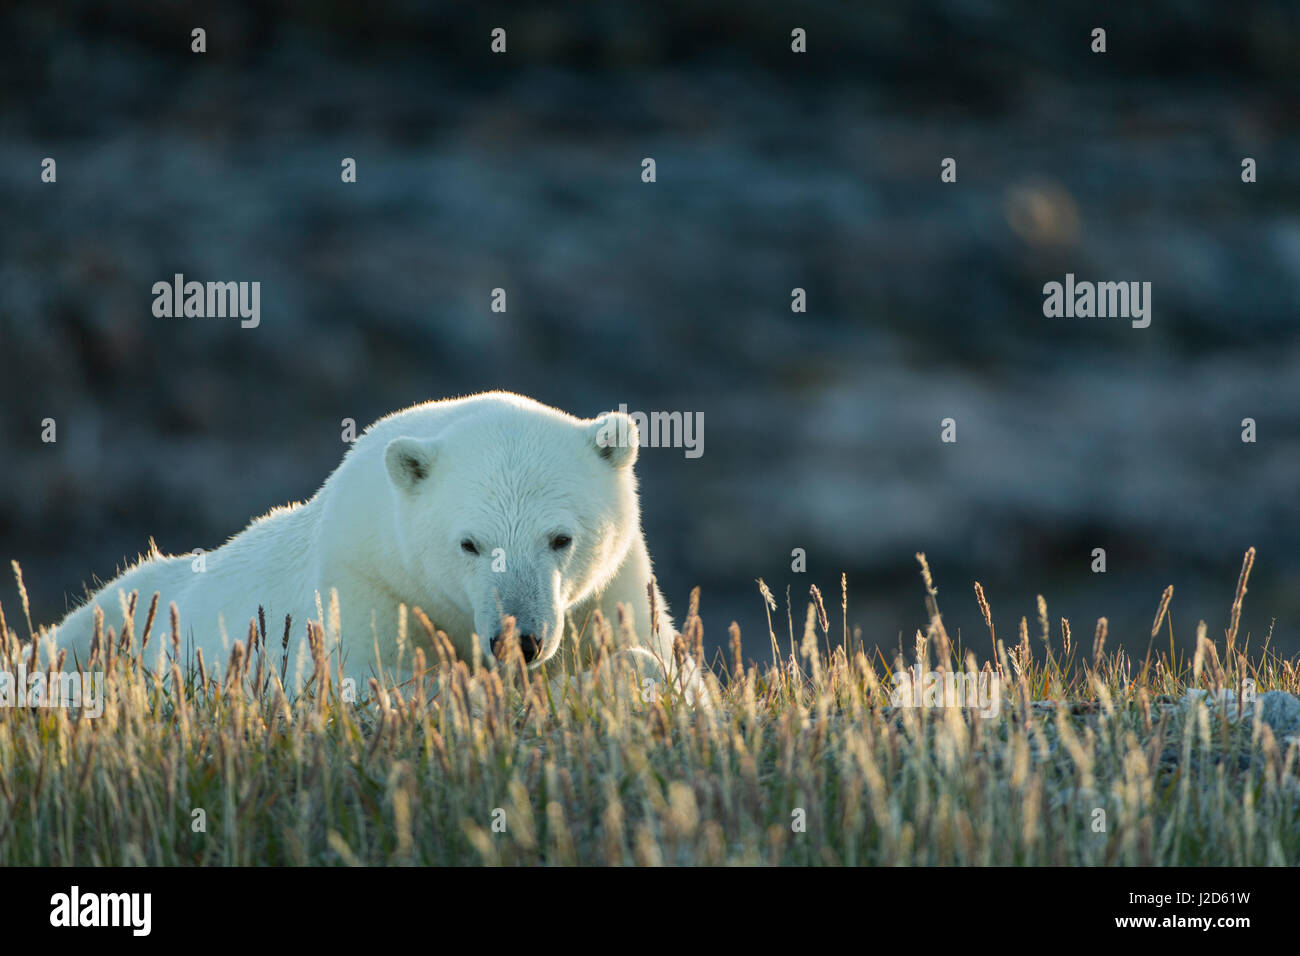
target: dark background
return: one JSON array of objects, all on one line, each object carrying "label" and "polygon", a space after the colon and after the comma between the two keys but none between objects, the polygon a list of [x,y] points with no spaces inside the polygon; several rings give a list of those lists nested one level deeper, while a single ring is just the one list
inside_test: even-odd
[{"label": "dark background", "polygon": [[[928,552],[950,629],[988,647],[970,585],[981,579],[1007,639],[1041,592],[1089,646],[1096,616],[1109,615],[1112,638],[1144,650],[1161,589],[1174,583],[1174,634],[1188,647],[1200,618],[1221,638],[1243,550],[1259,548],[1242,630],[1300,652],[1300,107],[1300,4],[1177,1],[1108,7],[1091,2],[724,2],[705,4],[220,3],[25,4],[0,12],[0,556],[22,562],[37,621],[52,623],[93,575],[106,580],[154,536],[165,552],[215,547],[273,505],[310,496],[343,454],[340,419],[367,423],[411,402],[500,387],[588,416],[613,407],[705,413],[704,457],[644,448],[640,464],[647,535],[668,600],[681,615],[690,587],[701,585],[708,645],[725,644],[727,622],[738,619],[751,655],[768,654],[756,577],[792,594],[799,622],[809,583],[823,587],[838,622],[839,572],[848,573],[851,622],[887,649],[925,622],[915,551]],[[262,282],[262,326],[244,331],[235,319],[154,319],[151,286],[179,271],[189,279]],[[1041,286],[1070,272],[1082,280],[1152,281],[1153,323],[1142,331],[1119,319],[1045,319]],[[939,443],[939,419],[958,419],[957,445]],[[494,26],[508,29],[509,54],[488,52]],[[1092,548],[1107,548],[1109,573],[1089,573]],[[793,27],[808,30],[809,53],[789,52]],[[807,289],[808,314],[790,313],[792,287]],[[358,160],[359,182],[340,183],[342,157]],[[58,160],[58,184],[39,182],[44,156]],[[1106,54],[1089,52],[1092,27],[1108,29]],[[508,291],[508,314],[489,311],[491,288]],[[1242,157],[1257,159],[1259,183],[1240,182]],[[1257,419],[1258,444],[1240,442],[1241,418]],[[957,158],[958,183],[940,183],[939,162]],[[189,52],[194,26],[208,30],[208,53]],[[808,550],[808,574],[791,573],[793,547]],[[0,590],[11,623],[19,616],[13,584]],[[39,441],[44,417],[58,420],[58,443]],[[640,183],[645,156],[657,159],[658,183]]]}]

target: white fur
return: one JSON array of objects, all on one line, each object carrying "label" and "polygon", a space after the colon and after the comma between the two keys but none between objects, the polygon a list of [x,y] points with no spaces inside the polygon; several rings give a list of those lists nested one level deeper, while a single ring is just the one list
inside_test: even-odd
[{"label": "white fur", "polygon": [[[521,396],[496,392],[414,406],[385,417],[368,428],[313,497],[304,503],[274,509],[206,557],[206,572],[193,571],[191,557],[151,554],[107,585],[57,626],[57,646],[71,648],[83,663],[88,656],[95,605],[120,630],[122,594],[138,591],[141,609],[160,591],[160,607],[176,602],[187,647],[201,647],[210,670],[220,670],[234,640],[244,640],[260,604],[266,611],[269,649],[277,666],[285,613],[292,615],[289,670],[296,675],[307,620],[317,620],[317,596],[329,615],[330,589],[338,589],[342,646],[329,648],[334,661],[341,648],[345,675],[363,683],[371,675],[401,679],[409,673],[413,646],[423,646],[431,663],[437,660],[420,625],[410,618],[402,668],[398,670],[399,606],[419,607],[446,633],[463,659],[485,651],[503,613],[515,616],[518,630],[542,639],[542,656],[533,666],[560,653],[569,660],[576,632],[598,608],[619,634],[618,604],[627,605],[638,640],[655,656],[669,663],[675,633],[662,596],[657,593],[658,625],[652,630],[647,589],[652,567],[641,530],[635,477],[636,433],[629,421],[620,422],[631,437],[624,447],[603,448],[595,438],[610,416],[584,421]],[[572,544],[558,553],[552,547],[558,533],[572,537]],[[465,553],[460,543],[469,538],[480,549],[477,557]],[[592,648],[585,638],[577,659],[588,659]],[[505,564],[505,571],[493,571],[494,549]]]}]

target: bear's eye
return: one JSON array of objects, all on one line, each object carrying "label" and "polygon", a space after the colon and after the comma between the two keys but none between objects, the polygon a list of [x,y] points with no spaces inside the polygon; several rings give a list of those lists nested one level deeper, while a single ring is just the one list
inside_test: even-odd
[{"label": "bear's eye", "polygon": [[467,538],[461,541],[460,546],[465,553],[478,556],[479,552],[473,541]]},{"label": "bear's eye", "polygon": [[561,534],[554,536],[551,540],[551,548],[556,551],[564,550],[572,544],[572,538],[568,535]]}]

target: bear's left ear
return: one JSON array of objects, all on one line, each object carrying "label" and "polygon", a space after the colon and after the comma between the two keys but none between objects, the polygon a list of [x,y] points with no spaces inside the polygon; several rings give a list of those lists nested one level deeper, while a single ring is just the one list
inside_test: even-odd
[{"label": "bear's left ear", "polygon": [[395,487],[408,494],[413,492],[431,473],[434,455],[431,445],[424,441],[408,437],[401,437],[391,441],[386,447],[385,456],[385,463],[390,479]]},{"label": "bear's left ear", "polygon": [[609,412],[591,421],[587,427],[587,439],[598,455],[616,468],[630,467],[636,460],[639,448],[639,434],[636,424],[627,414],[620,412]]}]

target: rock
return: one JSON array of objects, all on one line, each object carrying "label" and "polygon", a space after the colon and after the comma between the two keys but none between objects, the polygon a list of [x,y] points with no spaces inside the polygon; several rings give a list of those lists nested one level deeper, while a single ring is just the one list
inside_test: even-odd
[{"label": "rock", "polygon": [[1283,691],[1270,691],[1261,695],[1245,694],[1240,707],[1234,690],[1225,689],[1214,693],[1203,690],[1188,690],[1181,702],[1183,706],[1189,708],[1196,702],[1204,703],[1212,711],[1221,715],[1232,724],[1243,718],[1253,720],[1258,707],[1262,722],[1270,726],[1275,736],[1284,743],[1294,739],[1300,739],[1300,698]]}]

